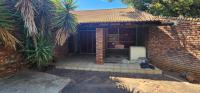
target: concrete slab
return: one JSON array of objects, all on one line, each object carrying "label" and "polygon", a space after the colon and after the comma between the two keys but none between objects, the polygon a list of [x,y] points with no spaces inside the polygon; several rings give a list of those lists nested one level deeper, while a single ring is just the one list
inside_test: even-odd
[{"label": "concrete slab", "polygon": [[69,84],[71,80],[66,78],[64,78],[49,74],[45,73],[29,71],[23,71],[18,73],[12,77],[7,79],[1,79],[0,82],[0,93],[60,93],[65,86]]},{"label": "concrete slab", "polygon": [[[153,70],[151,69],[142,69],[139,64],[140,63],[134,63],[130,64],[126,63],[108,63],[102,64],[100,65],[95,63],[95,56],[91,55],[78,55],[74,56],[70,56],[70,57],[63,60],[59,60],[56,64],[56,68],[60,69],[64,69],[79,70],[90,71],[94,71],[111,72],[116,72],[129,73],[133,73],[150,74],[162,74],[162,71],[158,69]],[[149,71],[146,71],[147,70]]]}]

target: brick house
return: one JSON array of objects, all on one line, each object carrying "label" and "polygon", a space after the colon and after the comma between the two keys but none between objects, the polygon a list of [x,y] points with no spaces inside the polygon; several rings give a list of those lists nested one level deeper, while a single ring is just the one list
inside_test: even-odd
[{"label": "brick house", "polygon": [[133,9],[134,8],[120,8],[122,9],[117,9],[97,10],[75,11],[71,12],[77,15],[77,19],[79,24],[78,27],[77,33],[72,35],[71,36],[68,41],[68,46],[60,48],[58,48],[61,52],[61,56],[63,52],[63,50],[68,50],[68,52],[75,52],[81,54],[96,54],[96,63],[98,64],[102,64],[104,63],[104,59],[107,54],[123,54],[128,56],[129,54],[129,47],[132,46],[141,46],[145,47],[147,42],[146,41],[149,28],[152,26],[162,25],[162,24],[159,18],[147,13]]},{"label": "brick house", "polygon": [[65,45],[64,47],[58,47],[56,48],[58,56],[62,55],[66,55],[70,52],[81,54],[96,54],[96,64],[103,64],[105,61],[105,59],[108,55],[121,54],[125,55],[129,57],[130,55],[130,47],[135,46],[143,47],[145,50],[145,54],[148,59],[155,65],[160,68],[172,71],[176,71],[184,73],[190,73],[200,76],[200,24],[199,19],[181,18],[162,18],[154,16],[145,12],[139,11],[135,9],[131,8],[123,8],[119,9],[96,10],[78,11],[72,11],[72,13],[77,15],[78,23],[79,23],[77,33],[73,34]]}]

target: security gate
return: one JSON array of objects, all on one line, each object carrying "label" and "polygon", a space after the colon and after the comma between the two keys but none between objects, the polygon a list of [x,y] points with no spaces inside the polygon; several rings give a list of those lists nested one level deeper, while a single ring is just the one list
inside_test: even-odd
[{"label": "security gate", "polygon": [[79,30],[79,37],[80,51],[81,54],[95,54],[96,52],[96,30]]}]

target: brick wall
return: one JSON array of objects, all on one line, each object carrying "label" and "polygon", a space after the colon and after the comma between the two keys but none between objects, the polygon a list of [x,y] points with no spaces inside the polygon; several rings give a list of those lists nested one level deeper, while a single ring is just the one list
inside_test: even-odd
[{"label": "brick wall", "polygon": [[105,34],[105,30],[107,29],[101,28],[97,28],[96,31],[96,63],[99,64],[103,64],[104,63],[105,51],[105,36],[104,38]]},{"label": "brick wall", "polygon": [[16,52],[17,51],[12,51],[8,49],[6,49],[2,47],[0,47],[0,78],[9,76],[10,75],[15,73],[23,67],[23,63],[22,60],[21,55]]},{"label": "brick wall", "polygon": [[68,54],[68,46],[67,42],[68,42],[67,40],[63,46],[57,46],[59,45],[55,46],[54,50],[54,54],[55,60],[66,57]]},{"label": "brick wall", "polygon": [[[77,52],[78,51],[78,47],[77,43],[78,37],[77,33],[70,33],[70,35],[65,42],[63,46],[56,45],[54,48],[54,56],[55,60],[61,59],[65,58],[70,55],[70,52],[72,54]],[[54,32],[53,35],[53,40],[55,40],[56,32]]]},{"label": "brick wall", "polygon": [[158,67],[165,70],[174,71],[184,73],[189,73],[194,75],[200,77],[200,22],[184,21],[180,21],[178,25],[176,26],[162,26],[151,28],[151,30],[149,32],[147,48],[148,50],[148,56],[152,63]]}]

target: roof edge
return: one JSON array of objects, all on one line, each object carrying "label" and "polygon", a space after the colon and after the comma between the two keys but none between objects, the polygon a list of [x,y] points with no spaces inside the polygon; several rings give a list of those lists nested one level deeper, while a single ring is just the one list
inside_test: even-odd
[{"label": "roof edge", "polygon": [[93,11],[104,10],[109,10],[122,9],[136,9],[131,7],[127,7],[125,8],[117,8],[105,9],[100,9],[88,10],[73,10],[72,13],[73,11],[76,12],[89,11]]}]

